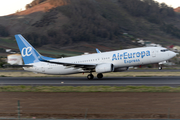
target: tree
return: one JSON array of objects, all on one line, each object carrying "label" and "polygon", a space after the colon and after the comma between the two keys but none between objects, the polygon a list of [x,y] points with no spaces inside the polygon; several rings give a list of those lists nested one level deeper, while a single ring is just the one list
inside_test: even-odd
[{"label": "tree", "polygon": [[25,8],[28,9],[37,5],[45,1],[48,1],[46,0],[33,0],[31,3],[26,5]]},{"label": "tree", "polygon": [[24,7],[27,9],[31,8],[32,7],[31,4],[28,4]]},{"label": "tree", "polygon": [[0,36],[5,37],[9,36],[9,33],[7,29],[5,29],[7,28],[1,25],[0,26]]}]

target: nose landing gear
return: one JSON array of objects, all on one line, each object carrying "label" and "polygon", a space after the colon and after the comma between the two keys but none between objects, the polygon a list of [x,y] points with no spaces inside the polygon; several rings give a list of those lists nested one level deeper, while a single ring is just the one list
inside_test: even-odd
[{"label": "nose landing gear", "polygon": [[162,66],[158,66],[160,67],[157,69],[162,70]]},{"label": "nose landing gear", "polygon": [[157,69],[162,70],[162,65],[167,63],[167,61],[161,61],[163,62],[159,62],[159,68]]}]

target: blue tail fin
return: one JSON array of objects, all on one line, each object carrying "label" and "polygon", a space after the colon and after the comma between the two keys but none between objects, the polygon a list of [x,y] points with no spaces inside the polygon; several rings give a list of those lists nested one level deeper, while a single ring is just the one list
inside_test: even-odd
[{"label": "blue tail fin", "polygon": [[100,50],[96,48],[97,53],[101,53],[101,51],[98,51]]},{"label": "blue tail fin", "polygon": [[27,64],[38,62],[39,62],[39,60],[41,57],[41,55],[32,47],[28,41],[26,41],[26,39],[20,34],[16,34],[18,35],[15,35],[16,40],[20,51],[23,59],[24,63]]}]

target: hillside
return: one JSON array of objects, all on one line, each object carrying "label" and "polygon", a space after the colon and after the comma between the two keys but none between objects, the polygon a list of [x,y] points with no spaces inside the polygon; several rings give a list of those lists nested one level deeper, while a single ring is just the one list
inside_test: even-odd
[{"label": "hillside", "polygon": [[[136,40],[138,38],[161,44],[164,46],[175,44],[173,45],[180,45],[180,15],[176,13],[173,9],[165,4],[160,4],[151,0],[85,0],[41,0],[41,2],[37,3],[38,0],[34,0],[33,6],[31,2],[31,4],[27,5],[27,10],[6,16],[0,18],[0,37],[12,37],[16,34],[21,34],[33,44],[36,48],[45,49],[57,50],[71,52],[83,53],[83,51],[91,52],[95,52],[94,48],[98,48],[103,51],[107,51],[117,49],[135,47],[139,46]],[[1,34],[1,28],[3,32],[8,34]],[[128,35],[124,35],[123,33],[128,33]]]},{"label": "hillside", "polygon": [[180,14],[180,7],[177,8],[173,10],[176,12],[179,12]]}]

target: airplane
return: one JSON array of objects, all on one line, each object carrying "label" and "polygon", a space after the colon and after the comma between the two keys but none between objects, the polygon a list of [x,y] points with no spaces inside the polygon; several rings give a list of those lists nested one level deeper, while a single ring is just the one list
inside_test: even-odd
[{"label": "airplane", "polygon": [[100,52],[97,48],[97,53],[84,55],[75,56],[71,57],[59,58],[54,58],[43,56],[39,53],[38,52],[21,34],[16,34],[15,37],[20,51],[24,62],[24,65],[20,65],[22,66],[24,70],[39,73],[58,75],[62,75],[80,73],[91,73],[87,75],[87,79],[91,80],[92,79],[94,78],[93,72],[97,72],[97,78],[99,79],[103,78],[103,73],[114,72],[120,72],[128,70],[129,67],[134,66],[138,66],[142,65],[155,63],[159,63],[159,67],[160,71],[162,69],[161,64],[165,63],[168,60],[176,56],[176,53],[165,48],[161,47],[143,47],[128,49],[114,51],[106,52]]}]

